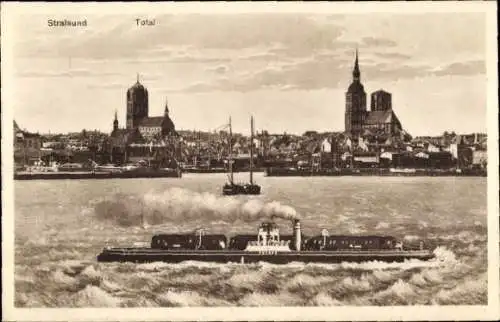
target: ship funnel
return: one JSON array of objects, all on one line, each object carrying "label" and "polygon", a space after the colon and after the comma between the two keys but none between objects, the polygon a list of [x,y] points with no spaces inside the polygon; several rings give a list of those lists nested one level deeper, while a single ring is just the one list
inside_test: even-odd
[{"label": "ship funnel", "polygon": [[293,221],[294,225],[293,231],[294,243],[294,247],[296,251],[300,251],[301,249],[301,231],[300,222],[297,218]]}]

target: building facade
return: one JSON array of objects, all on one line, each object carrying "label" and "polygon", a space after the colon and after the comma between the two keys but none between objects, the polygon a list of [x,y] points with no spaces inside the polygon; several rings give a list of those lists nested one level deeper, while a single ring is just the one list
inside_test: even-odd
[{"label": "building facade", "polygon": [[363,86],[360,80],[360,73],[358,61],[358,52],[356,51],[355,63],[352,75],[353,75],[353,80],[348,89],[346,93],[346,101],[345,124],[345,131],[349,133],[357,134],[361,133],[364,122],[366,115],[366,94]]},{"label": "building facade", "polygon": [[41,158],[42,139],[39,134],[26,131],[22,130],[18,125],[15,119],[13,125],[14,133],[14,159],[15,163],[19,165],[32,164]]},{"label": "building facade", "polygon": [[371,94],[371,105],[370,107],[371,111],[381,111],[392,110],[392,95],[389,93],[383,90],[379,90]]},{"label": "building facade", "polygon": [[366,93],[360,79],[360,72],[357,49],[356,54],[353,72],[353,79],[346,93],[345,126],[345,132],[353,137],[365,134],[366,132],[379,135],[390,136],[401,134],[403,130],[401,123],[392,108],[392,95],[384,90],[379,90],[371,94],[371,110],[367,111]]},{"label": "building facade", "polygon": [[120,129],[116,113],[113,125],[112,137],[122,136],[126,135],[129,139],[126,140],[129,142],[141,139],[148,141],[155,139],[160,139],[170,135],[176,135],[175,126],[169,115],[168,101],[165,105],[164,116],[149,117],[149,95],[147,89],[138,81],[126,91],[126,129]]},{"label": "building facade", "polygon": [[129,130],[137,128],[139,124],[143,119],[148,117],[149,105],[149,97],[147,89],[139,82],[139,77],[137,77],[137,81],[132,87],[127,90],[126,99],[127,104],[126,123],[126,128]]},{"label": "building facade", "polygon": [[113,125],[113,129],[109,139],[110,143],[107,149],[110,154],[111,162],[120,163],[141,160],[154,160],[160,162],[167,154],[166,150],[171,154],[175,152],[175,144],[172,143],[178,136],[173,122],[170,117],[168,103],[166,102],[163,116],[149,116],[149,95],[147,89],[138,81],[126,91],[126,124],[125,128],[120,128],[116,110]]}]

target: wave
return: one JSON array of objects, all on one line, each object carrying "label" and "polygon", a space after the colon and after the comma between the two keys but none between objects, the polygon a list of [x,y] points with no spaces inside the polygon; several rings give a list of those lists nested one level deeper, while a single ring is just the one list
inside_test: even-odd
[{"label": "wave", "polygon": [[271,294],[267,293],[255,292],[250,293],[244,296],[238,303],[241,306],[249,306],[251,307],[256,306],[260,307],[265,306],[295,306],[300,305],[301,299],[297,297],[290,293],[285,291],[277,293]]},{"label": "wave", "polygon": [[119,307],[121,303],[120,299],[113,296],[100,288],[96,286],[91,285],[87,285],[84,289],[70,296],[67,300],[65,304],[69,306],[84,307]]},{"label": "wave", "polygon": [[414,304],[417,296],[414,286],[405,281],[399,278],[396,282],[386,289],[376,294],[374,300],[375,304],[382,303],[394,305],[401,305]]},{"label": "wave", "polygon": [[344,304],[340,301],[331,297],[331,296],[326,293],[322,292],[320,292],[309,301],[306,305],[309,306],[339,306]]},{"label": "wave", "polygon": [[375,230],[384,229],[388,229],[390,226],[390,224],[386,222],[382,221],[380,222],[375,226]]},{"label": "wave", "polygon": [[264,275],[261,271],[244,271],[246,272],[237,273],[233,275],[227,280],[227,284],[228,284],[234,287],[252,290],[255,289],[257,285],[261,282]]},{"label": "wave", "polygon": [[455,253],[447,248],[443,246],[438,246],[433,252],[436,258],[439,262],[444,262],[450,264],[454,264],[458,262]]},{"label": "wave", "polygon": [[450,305],[459,305],[463,303],[476,304],[487,303],[487,289],[488,291],[487,282],[487,278],[486,274],[482,274],[478,279],[468,279],[457,285],[451,289],[443,289],[438,292],[433,299],[433,303],[442,305],[446,304]]},{"label": "wave", "polygon": [[414,274],[409,281],[413,284],[419,286],[435,285],[440,283],[443,281],[443,277],[439,270],[435,269],[426,269],[419,273]]},{"label": "wave", "polygon": [[[41,306],[94,307],[139,307],[250,306],[289,305],[293,306],[382,305],[395,305],[445,303],[482,303],[486,293],[486,274],[482,274],[479,282],[472,281],[464,263],[456,260],[453,252],[445,248],[437,249],[438,259],[433,262],[408,261],[404,263],[366,262],[362,263],[316,264],[293,263],[285,265],[278,265],[262,262],[250,265],[209,263],[192,261],[178,264],[172,264],[159,262],[146,264],[116,263],[105,264],[73,260],[43,263],[39,268],[35,283],[45,287],[34,291],[31,283],[16,280],[16,287],[25,294],[17,296],[16,303],[22,306],[32,306],[39,302]],[[59,294],[49,298],[50,293]]]}]

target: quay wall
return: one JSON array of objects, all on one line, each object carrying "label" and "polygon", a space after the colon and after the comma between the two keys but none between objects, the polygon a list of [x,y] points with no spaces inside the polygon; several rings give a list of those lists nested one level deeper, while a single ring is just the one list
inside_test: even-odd
[{"label": "quay wall", "polygon": [[131,178],[182,178],[182,171],[173,170],[171,171],[155,171],[138,173],[136,172],[34,172],[20,172],[14,174],[14,180],[49,180],[72,179],[111,179],[120,178],[124,179]]},{"label": "quay wall", "polygon": [[289,176],[475,176],[486,177],[487,173],[486,170],[464,169],[460,171],[452,170],[422,169],[414,169],[414,171],[392,171],[389,169],[344,169],[335,170],[329,169],[309,170],[305,170],[282,168],[275,168],[271,167],[266,169],[265,175],[270,177]]}]

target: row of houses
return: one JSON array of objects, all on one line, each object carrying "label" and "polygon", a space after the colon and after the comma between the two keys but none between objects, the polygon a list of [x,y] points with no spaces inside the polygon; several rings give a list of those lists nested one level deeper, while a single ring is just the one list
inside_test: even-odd
[{"label": "row of houses", "polygon": [[[405,166],[431,167],[448,165],[461,166],[486,166],[487,159],[486,135],[481,133],[466,135],[458,135],[446,132],[442,136],[409,138],[397,137],[386,137],[370,133],[354,138],[341,132],[333,132],[319,133],[311,130],[301,135],[283,134],[270,134],[266,131],[257,132],[252,143],[249,137],[238,134],[232,135],[232,157],[238,160],[249,159],[251,143],[253,146],[256,158],[265,164],[275,164],[304,162],[312,164],[312,160],[321,157],[323,166],[382,166],[399,164]],[[222,164],[229,154],[229,133],[225,131],[214,132],[178,131],[179,136],[162,138],[138,143],[115,142],[109,135],[96,131],[85,131],[61,135],[44,136],[21,130],[14,121],[15,141],[15,155],[16,163],[30,163],[41,158],[72,162],[91,159],[106,162],[124,163],[137,159],[175,159],[184,163],[193,165]]]},{"label": "row of houses", "polygon": [[294,167],[303,169],[318,168],[322,168],[326,169],[331,168],[408,168],[431,169],[472,168],[486,168],[487,164],[487,159],[485,151],[481,151],[481,154],[472,153],[466,154],[463,157],[456,159],[448,152],[412,152],[404,151],[402,152],[384,152],[380,153],[372,152],[315,153],[310,156],[302,155],[296,155],[290,158],[284,158],[270,159],[266,160],[265,165],[273,167]]}]

